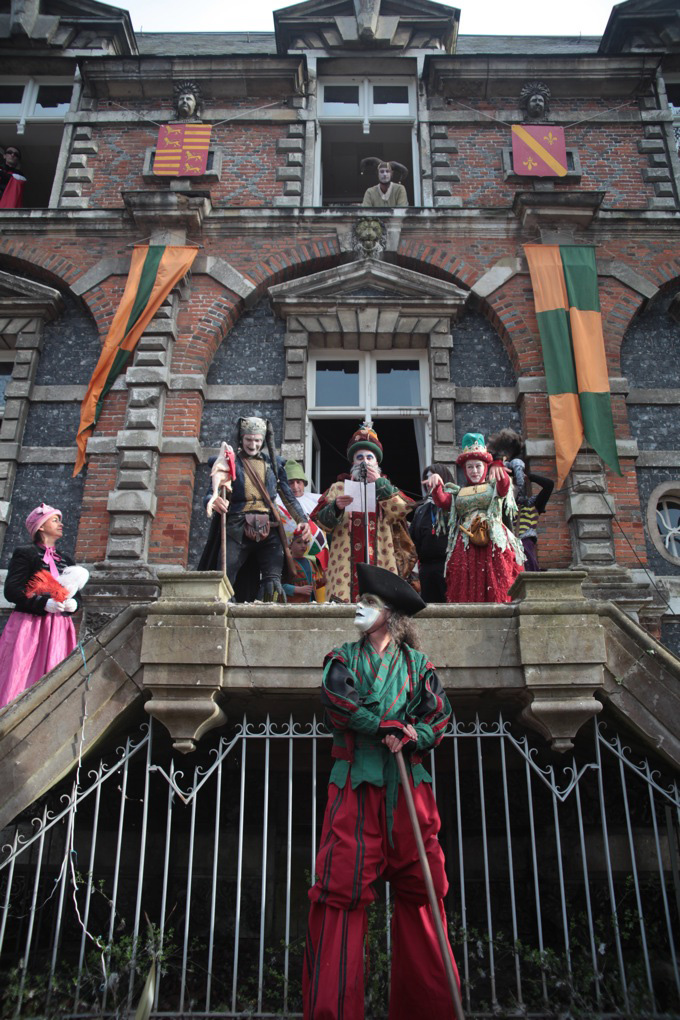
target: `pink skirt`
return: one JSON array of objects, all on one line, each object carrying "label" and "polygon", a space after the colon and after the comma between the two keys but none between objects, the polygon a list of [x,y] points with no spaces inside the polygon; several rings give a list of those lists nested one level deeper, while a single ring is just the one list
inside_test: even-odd
[{"label": "pink skirt", "polygon": [[41,616],[15,611],[11,614],[0,639],[0,707],[5,706],[61,662],[73,651],[77,643],[75,629],[70,615],[54,613]]}]

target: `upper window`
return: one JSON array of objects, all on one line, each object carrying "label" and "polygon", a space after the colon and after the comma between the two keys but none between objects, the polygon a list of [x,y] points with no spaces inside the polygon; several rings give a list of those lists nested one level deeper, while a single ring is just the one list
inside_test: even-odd
[{"label": "upper window", "polygon": [[363,133],[370,134],[371,122],[382,122],[392,120],[414,120],[416,112],[415,84],[409,79],[390,78],[377,80],[351,78],[325,80],[320,83],[319,121],[329,120],[362,121]]},{"label": "upper window", "polygon": [[71,78],[51,77],[23,78],[13,77],[0,80],[0,146],[5,148],[12,144],[21,154],[18,172],[26,178],[23,196],[23,205],[29,207],[48,207],[63,133],[63,121],[70,107],[74,84]]},{"label": "upper window", "polygon": [[309,409],[315,411],[345,409],[349,412],[355,409],[367,419],[381,409],[402,409],[414,412],[427,410],[426,379],[426,355],[410,351],[404,353],[391,351],[383,355],[376,352],[344,352],[310,354],[310,366]]},{"label": "upper window", "polygon": [[417,109],[415,83],[411,78],[388,77],[380,78],[345,77],[321,79],[319,85],[318,117],[320,130],[316,202],[325,205],[360,205],[366,189],[377,183],[376,171],[361,175],[360,168],[362,158],[371,157],[402,163],[409,171],[405,183],[409,204],[416,205],[420,202],[419,181],[413,171],[418,165],[416,130]]}]

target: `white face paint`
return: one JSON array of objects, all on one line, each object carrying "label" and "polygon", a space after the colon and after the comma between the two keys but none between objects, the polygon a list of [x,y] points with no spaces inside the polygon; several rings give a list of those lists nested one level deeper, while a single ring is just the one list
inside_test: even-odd
[{"label": "white face paint", "polygon": [[361,597],[356,606],[354,622],[355,626],[363,633],[369,632],[378,622],[381,615],[386,607],[380,598],[374,595],[366,594]]},{"label": "white face paint", "polygon": [[261,435],[251,433],[242,435],[242,447],[247,456],[254,457],[258,454],[262,447],[264,439]]},{"label": "white face paint", "polygon": [[466,462],[464,469],[468,479],[474,485],[479,484],[483,479],[485,471],[485,465],[483,461],[475,459],[471,459]]}]

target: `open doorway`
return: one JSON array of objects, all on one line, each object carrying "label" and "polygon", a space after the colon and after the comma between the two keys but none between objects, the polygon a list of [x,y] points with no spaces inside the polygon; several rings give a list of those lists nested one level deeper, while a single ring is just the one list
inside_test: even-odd
[{"label": "open doorway", "polygon": [[[398,418],[377,417],[373,423],[384,450],[382,470],[392,483],[412,498],[421,499],[420,478],[425,465],[424,423],[420,419],[403,416]],[[319,418],[312,422],[313,465],[311,471],[312,479],[322,493],[341,475],[348,472],[346,449],[353,430],[359,427],[360,422],[347,418]]]}]

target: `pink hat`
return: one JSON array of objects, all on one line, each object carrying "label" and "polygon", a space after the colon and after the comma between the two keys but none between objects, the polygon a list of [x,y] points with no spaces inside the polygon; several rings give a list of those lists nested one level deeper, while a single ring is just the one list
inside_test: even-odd
[{"label": "pink hat", "polygon": [[60,510],[43,503],[31,511],[25,521],[25,525],[32,539],[44,523],[48,519],[56,514],[61,518],[62,514]]}]

